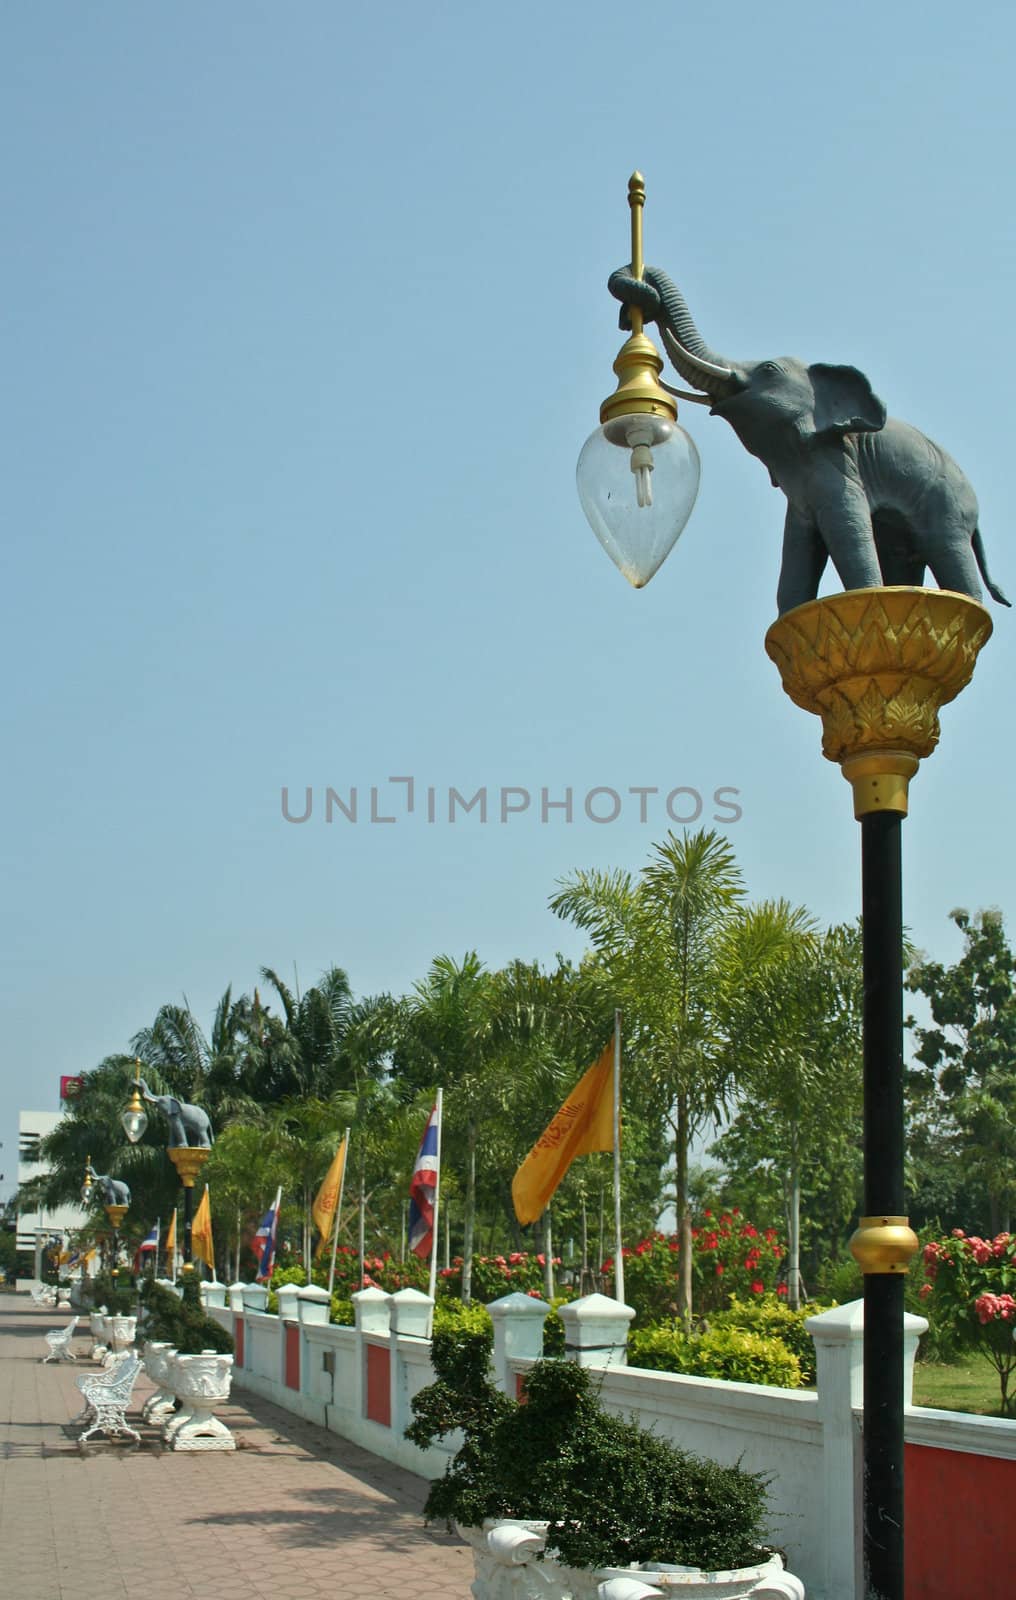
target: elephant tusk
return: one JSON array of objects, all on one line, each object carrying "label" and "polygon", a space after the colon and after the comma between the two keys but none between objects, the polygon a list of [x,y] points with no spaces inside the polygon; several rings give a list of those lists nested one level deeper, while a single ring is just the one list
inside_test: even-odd
[{"label": "elephant tusk", "polygon": [[714,402],[710,396],[679,389],[667,384],[663,379],[658,379],[660,386],[669,394],[678,399],[682,399],[710,407]]}]

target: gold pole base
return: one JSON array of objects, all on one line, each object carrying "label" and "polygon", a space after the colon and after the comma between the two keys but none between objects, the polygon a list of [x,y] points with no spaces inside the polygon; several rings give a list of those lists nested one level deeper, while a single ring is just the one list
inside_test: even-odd
[{"label": "gold pole base", "polygon": [[882,1274],[906,1274],[911,1259],[920,1246],[917,1236],[909,1226],[909,1219],[905,1216],[872,1216],[861,1218],[858,1227],[850,1241],[850,1250],[865,1275]]},{"label": "gold pole base", "polygon": [[900,587],[885,587],[849,591],[804,604],[784,614],[769,628],[764,645],[781,673],[784,689],[794,703],[823,718],[823,755],[838,764],[853,788],[855,817],[881,810],[907,815],[909,780],[937,744],[940,733],[938,711],[970,682],[978,652],[993,631],[992,619],[984,607],[967,596],[947,591]]},{"label": "gold pole base", "polygon": [[197,1146],[178,1146],[167,1149],[169,1156],[177,1170],[182,1184],[186,1188],[193,1187],[202,1167],[211,1154],[210,1148]]},{"label": "gold pole base", "polygon": [[107,1215],[114,1230],[118,1231],[128,1210],[128,1206],[124,1204],[111,1204],[104,1207]]}]

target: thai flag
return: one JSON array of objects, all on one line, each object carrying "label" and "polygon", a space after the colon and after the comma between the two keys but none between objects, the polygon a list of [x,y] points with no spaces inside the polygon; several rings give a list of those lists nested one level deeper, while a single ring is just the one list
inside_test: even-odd
[{"label": "thai flag", "polygon": [[408,1233],[409,1249],[424,1259],[431,1253],[434,1236],[434,1218],[440,1166],[440,1106],[435,1105],[428,1119],[416,1159],[409,1187],[410,1199]]},{"label": "thai flag", "polygon": [[159,1246],[160,1228],[158,1220],[149,1233],[141,1243],[138,1250],[139,1255],[149,1251],[157,1251]]},{"label": "thai flag", "polygon": [[274,1264],[278,1218],[281,1200],[281,1184],[273,1204],[265,1215],[256,1232],[254,1241],[255,1251],[259,1250],[258,1270],[256,1275],[258,1280],[270,1280]]}]

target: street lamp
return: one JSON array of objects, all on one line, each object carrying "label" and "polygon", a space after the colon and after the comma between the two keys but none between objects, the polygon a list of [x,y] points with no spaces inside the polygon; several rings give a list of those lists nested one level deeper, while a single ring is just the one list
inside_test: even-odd
[{"label": "street lamp", "polygon": [[135,1057],[135,1080],[133,1085],[131,1098],[120,1119],[125,1133],[130,1143],[137,1144],[143,1136],[148,1126],[148,1118],[141,1101],[139,1089],[140,1077],[140,1059]]},{"label": "street lamp", "polygon": [[[635,589],[650,581],[678,539],[693,509],[699,484],[699,456],[693,441],[677,421],[676,396],[658,381],[664,362],[644,331],[642,313],[633,306],[629,310],[631,333],[612,366],[619,379],[617,390],[600,405],[600,427],[586,441],[577,464],[577,486],[583,510],[603,548]],[[632,276],[641,279],[643,271],[642,222],[646,186],[638,171],[629,179],[628,196],[631,213]]]},{"label": "street lamp", "polygon": [[[170,1137],[185,1141],[192,1132],[196,1139],[208,1141],[203,1143],[170,1143],[167,1147],[167,1154],[175,1166],[184,1189],[183,1243],[183,1268],[189,1272],[192,1268],[193,1189],[197,1178],[210,1153],[211,1132],[207,1114],[202,1108],[183,1104],[173,1096],[164,1095],[152,1096],[145,1085],[145,1097],[151,1102],[157,1104],[169,1119]],[[134,1093],[138,1096],[140,1079],[137,1075]]]},{"label": "street lamp", "polygon": [[[789,501],[788,527],[796,536],[785,549],[780,618],[767,632],[765,646],[792,701],[823,719],[823,755],[838,764],[853,789],[854,812],[861,825],[863,974],[864,1212],[850,1247],[864,1274],[864,1409],[863,1448],[865,1593],[883,1600],[903,1600],[903,1279],[919,1243],[904,1212],[903,982],[901,824],[908,810],[908,783],[939,740],[938,711],[966,686],[993,627],[972,572],[970,593],[870,581],[884,576],[877,550],[864,561],[863,522],[851,501],[862,545],[836,544],[851,586],[843,593],[816,600],[799,591],[821,555],[810,594],[815,595],[826,553],[799,504],[793,465],[780,482]],[[782,438],[784,411],[803,438],[807,433],[806,406],[794,412],[790,390],[806,369],[791,359],[721,368],[710,355],[679,296],[673,297],[680,328],[665,342],[676,365],[710,393],[746,446],[768,464]],[[639,367],[635,391],[650,396],[646,369],[661,370],[655,353],[624,355],[641,335],[641,318],[632,306],[633,337],[614,365],[622,379],[618,394],[603,406],[605,446],[589,441],[579,462],[580,499],[601,541],[625,572],[620,546],[648,507],[643,491],[627,501],[611,546],[590,510],[590,491],[583,488],[583,464],[601,459],[621,441],[631,448],[631,475],[638,480],[645,447],[628,426],[632,416],[613,416],[630,368]],[[886,423],[883,409],[856,368],[808,368],[817,382],[859,380],[857,393],[821,439],[813,426],[806,459],[823,463],[861,489],[859,469],[844,440],[877,436]],[[917,531],[932,516],[945,457],[912,429],[918,455],[897,460],[904,488],[913,490]],[[633,215],[632,279],[642,279],[643,266],[636,220],[645,193],[637,173],[628,186]],[[957,468],[943,493],[967,507],[973,498]],[[654,394],[629,413],[646,413],[654,427],[658,401]],[[674,512],[682,525],[692,502],[685,489]],[[840,534],[834,494],[822,504]],[[962,560],[947,570],[954,584],[963,582]],[[652,576],[656,554],[634,570]],[[614,492],[602,492],[600,506],[613,508]],[[990,593],[1003,601],[977,556]],[[653,511],[665,485],[661,475],[654,488]],[[797,563],[806,545],[809,572]]]}]

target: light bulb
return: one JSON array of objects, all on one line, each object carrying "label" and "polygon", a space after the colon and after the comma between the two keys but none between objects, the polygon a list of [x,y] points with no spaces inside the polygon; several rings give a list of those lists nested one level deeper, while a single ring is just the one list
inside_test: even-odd
[{"label": "light bulb", "polygon": [[634,587],[641,588],[651,579],[675,544],[693,509],[699,484],[699,456],[693,441],[681,426],[666,416],[642,412],[614,417],[593,432],[582,449],[577,466],[577,487],[583,510],[603,548]]}]

